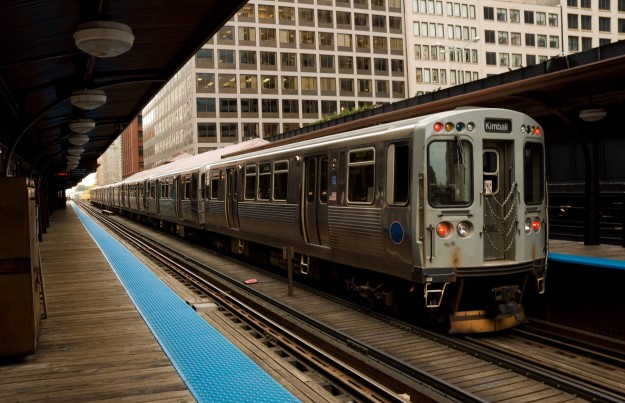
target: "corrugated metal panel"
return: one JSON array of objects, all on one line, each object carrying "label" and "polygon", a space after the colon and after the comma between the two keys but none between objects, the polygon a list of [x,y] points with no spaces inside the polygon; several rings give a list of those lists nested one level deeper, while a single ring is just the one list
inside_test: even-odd
[{"label": "corrugated metal panel", "polygon": [[357,207],[334,207],[330,206],[328,209],[328,217],[331,245],[333,249],[353,249],[367,254],[378,255],[384,252],[381,218],[381,209],[377,208]]}]

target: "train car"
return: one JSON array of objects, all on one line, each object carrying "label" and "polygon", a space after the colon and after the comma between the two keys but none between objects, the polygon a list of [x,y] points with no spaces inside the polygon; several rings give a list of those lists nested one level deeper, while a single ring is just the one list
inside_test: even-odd
[{"label": "train car", "polygon": [[[523,296],[532,282],[541,294],[545,289],[547,241],[544,145],[542,128],[536,121],[521,113],[500,109],[465,108],[308,140],[247,150],[212,161],[198,168],[191,182],[197,180],[197,222],[217,247],[261,261],[283,266],[282,249],[294,248],[298,273],[319,280],[324,287],[345,287],[371,305],[382,304],[399,311],[409,310],[419,317],[447,323],[450,333],[489,332],[513,327],[525,321]],[[166,213],[161,209],[162,219],[178,221],[175,210]],[[178,173],[172,171],[169,177],[175,183]],[[159,203],[166,203],[161,193]]]}]

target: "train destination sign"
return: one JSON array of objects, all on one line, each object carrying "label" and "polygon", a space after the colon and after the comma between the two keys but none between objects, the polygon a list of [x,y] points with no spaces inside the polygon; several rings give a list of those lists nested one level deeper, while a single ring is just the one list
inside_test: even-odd
[{"label": "train destination sign", "polygon": [[512,121],[509,119],[485,119],[485,124],[484,128],[486,132],[495,133],[510,133],[512,130]]}]

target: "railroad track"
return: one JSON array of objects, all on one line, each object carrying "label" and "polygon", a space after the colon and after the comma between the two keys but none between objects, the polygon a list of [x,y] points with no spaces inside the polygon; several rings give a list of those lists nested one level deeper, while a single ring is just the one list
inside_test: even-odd
[{"label": "railroad track", "polygon": [[[295,328],[307,330],[306,343],[314,344],[323,353],[333,351],[332,355],[348,367],[357,368],[360,375],[373,379],[388,391],[400,391],[407,394],[413,401],[448,399],[454,401],[497,401],[512,398],[527,400],[540,398],[579,399],[593,401],[625,401],[622,390],[611,391],[550,371],[519,358],[505,355],[490,346],[476,345],[474,341],[447,337],[376,315],[329,301],[311,302],[309,292],[298,285],[295,297],[284,297],[285,282],[263,274],[240,273],[224,275],[223,262],[219,271],[213,276],[230,277],[225,294],[232,295],[233,289],[241,286],[246,278],[261,277],[259,283],[252,286],[243,285],[240,298],[249,306],[252,299],[262,299],[260,313],[267,316],[279,306],[282,312],[273,321],[291,330]],[[184,256],[175,259],[201,268],[202,273],[209,270],[201,260],[212,260],[207,253],[179,243],[176,248],[185,248]],[[373,400],[390,401],[403,398],[399,394],[375,397],[369,392],[345,392],[356,400]],[[278,340],[267,327],[260,326],[261,331]],[[295,347],[284,347],[292,355],[299,350]],[[334,380],[338,389],[342,389],[341,380]],[[439,397],[432,396],[431,390],[439,391]],[[236,315],[247,316],[243,311]],[[326,370],[331,376],[334,370]],[[342,305],[336,309],[332,304]]]}]

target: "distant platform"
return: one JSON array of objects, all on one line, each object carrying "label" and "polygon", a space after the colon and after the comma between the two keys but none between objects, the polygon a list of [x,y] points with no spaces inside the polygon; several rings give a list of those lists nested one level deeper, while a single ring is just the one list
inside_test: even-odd
[{"label": "distant platform", "polygon": [[580,242],[554,240],[550,240],[549,245],[549,254],[548,256],[550,261],[606,268],[612,269],[625,270],[625,248],[619,246],[609,245],[585,245]]}]

